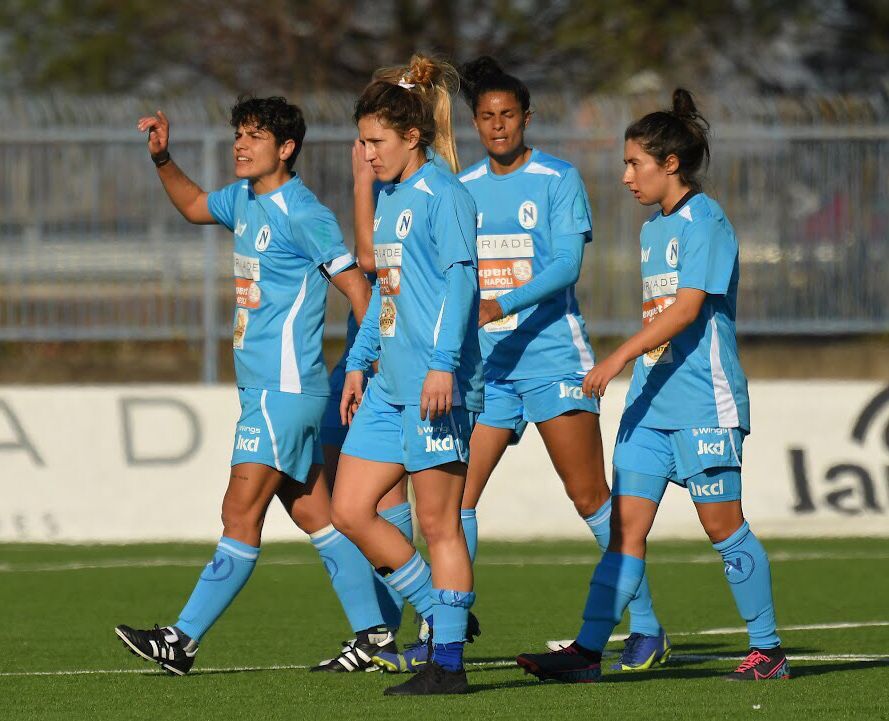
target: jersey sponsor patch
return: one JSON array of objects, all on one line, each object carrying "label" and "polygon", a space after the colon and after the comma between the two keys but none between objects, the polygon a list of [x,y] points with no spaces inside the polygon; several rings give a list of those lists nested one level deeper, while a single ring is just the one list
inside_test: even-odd
[{"label": "jersey sponsor patch", "polygon": [[247,309],[239,307],[236,311],[233,332],[233,348],[239,350],[244,348],[244,341],[249,319],[249,313]]},{"label": "jersey sponsor patch", "polygon": [[242,255],[238,253],[234,253],[234,276],[237,278],[246,278],[255,281],[260,281],[261,270],[259,258]]},{"label": "jersey sponsor patch", "polygon": [[381,337],[394,337],[396,332],[397,316],[397,309],[394,301],[388,297],[383,297],[381,304],[381,308],[379,316],[379,331]]},{"label": "jersey sponsor patch", "polygon": [[[483,326],[484,330],[488,333],[492,333],[517,330],[518,321],[518,314],[511,314],[499,320],[493,321]],[[481,299],[495,299],[510,291],[506,290],[481,290]]]},{"label": "jersey sponsor patch", "polygon": [[401,279],[401,269],[397,267],[383,268],[378,267],[377,272],[380,290],[381,295],[386,296],[397,295],[400,293]]},{"label": "jersey sponsor patch", "polygon": [[[675,302],[675,295],[678,282],[678,274],[673,272],[643,277],[643,293],[642,318],[644,323],[651,323],[657,315]],[[657,364],[668,364],[673,362],[672,350],[669,341],[648,352],[643,357],[643,362],[648,368]]]},{"label": "jersey sponsor patch", "polygon": [[477,250],[479,259],[534,258],[534,247],[532,235],[524,233],[517,234],[477,235]]},{"label": "jersey sponsor patch", "polygon": [[261,294],[260,286],[255,282],[249,279],[243,278],[235,278],[235,284],[236,304],[240,307],[256,309],[260,306]]},{"label": "jersey sponsor patch", "polygon": [[479,284],[481,290],[495,290],[499,289],[508,290],[521,286],[530,281],[533,276],[533,271],[530,261],[522,259],[514,260],[502,259],[498,260],[479,260]]},{"label": "jersey sponsor patch", "polygon": [[400,243],[381,243],[374,246],[375,263],[377,268],[397,267],[401,267],[402,263],[402,255],[403,245]]}]

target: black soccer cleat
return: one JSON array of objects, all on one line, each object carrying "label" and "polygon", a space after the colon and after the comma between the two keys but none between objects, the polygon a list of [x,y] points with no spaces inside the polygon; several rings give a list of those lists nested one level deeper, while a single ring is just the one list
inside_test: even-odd
[{"label": "black soccer cleat", "polygon": [[359,634],[358,638],[344,642],[340,654],[333,658],[322,661],[310,669],[311,672],[331,672],[340,673],[360,671],[372,672],[380,670],[373,660],[375,656],[381,653],[395,655],[399,654],[394,635],[386,630],[385,637],[376,642],[372,641],[367,633]]},{"label": "black soccer cleat", "polygon": [[732,673],[722,676],[726,681],[754,681],[780,679],[787,679],[791,678],[789,666],[785,653],[780,646],[772,649],[759,649],[751,648],[744,660]]},{"label": "black soccer cleat", "polygon": [[471,612],[469,612],[468,617],[466,633],[466,643],[473,643],[476,637],[481,635],[481,630],[478,618]]},{"label": "black soccer cleat", "polygon": [[533,653],[521,654],[516,659],[516,663],[528,673],[532,674],[542,681],[556,681],[564,683],[588,683],[600,681],[601,675],[601,668],[600,663],[591,660],[580,651],[575,642],[568,646],[548,653],[537,654]]},{"label": "black soccer cleat", "polygon": [[435,695],[466,694],[470,690],[464,668],[457,671],[450,671],[431,660],[406,682],[386,688],[383,695],[392,696]]},{"label": "black soccer cleat", "polygon": [[197,642],[190,640],[183,647],[179,637],[173,627],[160,627],[156,624],[152,630],[138,630],[125,625],[119,625],[114,629],[117,635],[130,652],[141,657],[146,660],[156,663],[171,674],[180,676],[184,675],[191,669],[198,646]]}]

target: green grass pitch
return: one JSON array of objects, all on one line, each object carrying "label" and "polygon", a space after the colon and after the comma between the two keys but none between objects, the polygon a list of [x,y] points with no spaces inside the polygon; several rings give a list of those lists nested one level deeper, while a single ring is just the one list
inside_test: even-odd
[{"label": "green grass pitch", "polygon": [[741,658],[747,644],[717,556],[705,542],[652,542],[649,569],[656,608],[674,643],[674,659],[665,667],[643,673],[608,673],[600,684],[541,684],[511,663],[517,653],[542,649],[546,640],[571,637],[576,630],[592,567],[598,555],[591,542],[518,544],[482,543],[476,571],[477,612],[484,634],[466,650],[473,693],[463,697],[383,698],[384,687],[403,678],[380,674],[309,674],[305,667],[333,654],[349,631],[313,549],[307,544],[268,544],[249,584],[203,643],[193,672],[182,678],[168,676],[127,652],[112,632],[118,622],[141,627],[173,622],[213,544],[169,544],[118,546],[0,545],[0,719],[145,719],[171,721],[183,719],[449,719],[674,719],[889,719],[889,539],[768,540],[779,622],[795,678],[789,681],[729,684],[719,678]]}]

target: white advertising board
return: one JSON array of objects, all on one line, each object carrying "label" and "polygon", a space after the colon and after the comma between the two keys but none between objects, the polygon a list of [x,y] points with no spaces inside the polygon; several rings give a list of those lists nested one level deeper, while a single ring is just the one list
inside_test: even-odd
[{"label": "white advertising board", "polygon": [[[211,540],[221,532],[219,511],[228,476],[228,464],[239,407],[234,387],[147,386],[0,388],[0,541],[107,542],[154,540]],[[744,509],[755,530],[763,536],[810,536],[889,535],[889,388],[874,382],[759,382],[750,383],[754,430],[744,445]],[[482,539],[587,538],[589,532],[564,494],[536,431],[530,427],[521,444],[509,450],[491,480],[479,507],[479,531]],[[654,538],[704,537],[685,489],[669,488],[653,530]],[[602,424],[607,467],[627,384],[610,385],[603,407]],[[271,508],[263,537],[279,540],[304,538],[277,505]]]}]

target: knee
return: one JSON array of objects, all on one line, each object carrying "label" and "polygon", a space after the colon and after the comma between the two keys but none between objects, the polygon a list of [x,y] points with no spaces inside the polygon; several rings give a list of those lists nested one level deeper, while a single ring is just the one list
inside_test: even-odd
[{"label": "knee", "polygon": [[431,546],[457,539],[460,533],[460,520],[458,514],[453,518],[445,518],[440,515],[418,513],[418,519],[421,532],[426,541],[427,545]]},{"label": "knee", "polygon": [[341,533],[351,539],[360,534],[361,529],[372,514],[373,508],[370,513],[352,503],[342,500],[334,499],[330,511],[330,520],[334,527]]},{"label": "knee", "polygon": [[566,490],[579,516],[585,518],[595,514],[610,497],[610,492],[607,486],[603,484],[600,489],[596,484],[589,483],[576,486],[566,484]]},{"label": "knee", "polygon": [[743,522],[739,524],[734,520],[724,520],[720,519],[708,521],[703,527],[711,543],[715,545],[726,540],[738,531]]},{"label": "knee", "polygon": [[223,504],[221,515],[222,522],[226,535],[243,535],[244,533],[257,532],[261,531],[263,524],[264,518],[263,514],[258,512],[255,508],[245,507],[235,503],[228,502]]}]

